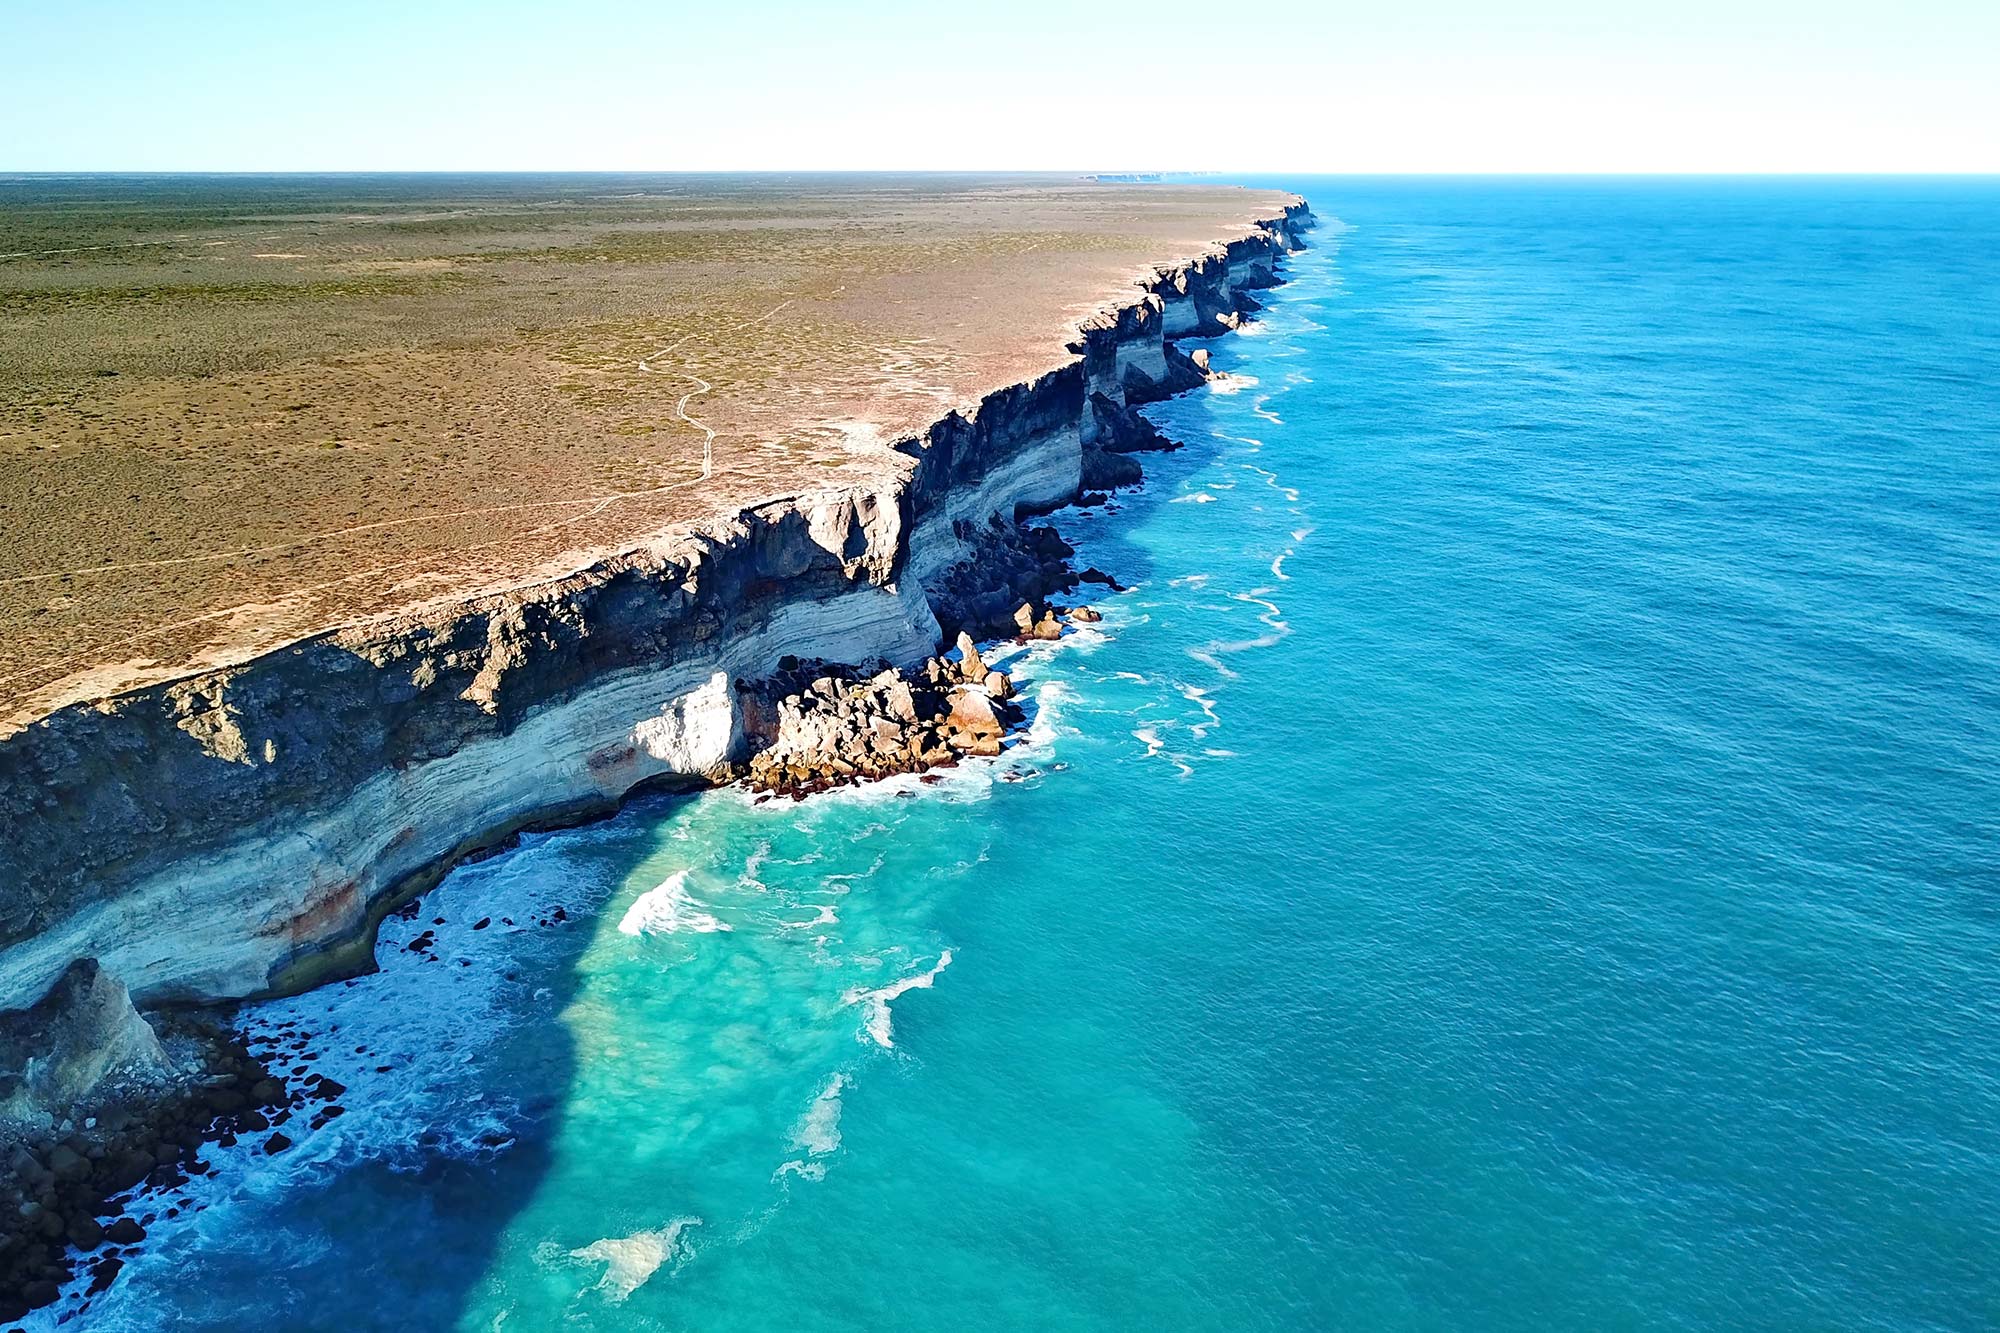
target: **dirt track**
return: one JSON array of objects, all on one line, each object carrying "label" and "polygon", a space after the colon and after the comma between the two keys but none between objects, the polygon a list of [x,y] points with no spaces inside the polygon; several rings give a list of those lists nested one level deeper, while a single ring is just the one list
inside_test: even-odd
[{"label": "dirt track", "polygon": [[1156,265],[1194,252],[1275,207],[1275,197],[1219,188],[1101,185],[1050,178],[515,178],[0,182],[0,718],[17,724],[62,703],[252,653],[341,622],[549,572],[679,522],[879,460],[871,448],[1058,362],[1074,323]]}]

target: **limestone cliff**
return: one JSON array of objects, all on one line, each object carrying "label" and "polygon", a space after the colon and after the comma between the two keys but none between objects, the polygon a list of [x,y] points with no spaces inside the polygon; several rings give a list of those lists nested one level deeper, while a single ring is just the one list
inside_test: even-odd
[{"label": "limestone cliff", "polygon": [[156,1034],[132,1004],[126,987],[90,959],[80,959],[70,965],[43,999],[28,1009],[0,1015],[0,1119],[40,1130],[102,1089],[121,1083],[132,1088],[147,1089],[169,1081],[175,1072]]},{"label": "limestone cliff", "polygon": [[1302,201],[1225,247],[1157,274],[1132,301],[1087,324],[1067,366],[997,393],[900,444],[877,480],[784,496],[690,530],[672,532],[562,578],[507,593],[340,628],[230,668],[60,711],[0,742],[0,1010],[33,1006],[78,958],[93,958],[139,1002],[214,1001],[297,987],[366,962],[374,922],[457,860],[522,828],[601,815],[642,784],[703,784],[733,775],[748,757],[742,688],[773,675],[783,657],[908,666],[937,650],[944,599],[992,526],[1072,501],[1083,482],[1087,452],[1135,430],[1131,410],[1201,376],[1168,339],[1223,332],[1312,220]]}]

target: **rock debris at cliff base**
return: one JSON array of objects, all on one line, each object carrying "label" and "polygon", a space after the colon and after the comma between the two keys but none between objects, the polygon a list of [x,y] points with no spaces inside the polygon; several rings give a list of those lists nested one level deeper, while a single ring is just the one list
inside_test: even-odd
[{"label": "rock debris at cliff base", "polygon": [[210,1169],[200,1155],[205,1144],[232,1145],[246,1135],[290,1147],[285,1127],[296,1119],[303,1124],[326,1114],[338,1089],[320,1082],[295,1091],[226,1024],[200,1012],[156,1013],[148,1021],[132,1010],[123,990],[87,960],[77,965],[33,1016],[54,1028],[33,1044],[41,1062],[90,1060],[104,1051],[89,1048],[90,1034],[115,1025],[117,1066],[54,1114],[41,1111],[0,1122],[0,1321],[10,1322],[57,1300],[64,1289],[81,1280],[85,1297],[110,1285],[157,1216],[189,1206],[177,1187]]}]

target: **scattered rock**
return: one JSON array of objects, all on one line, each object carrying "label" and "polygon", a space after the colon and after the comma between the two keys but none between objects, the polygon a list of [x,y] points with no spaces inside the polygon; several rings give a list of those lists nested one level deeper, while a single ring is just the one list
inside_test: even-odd
[{"label": "scattered rock", "polygon": [[[1050,598],[1071,592],[1083,578],[1123,592],[1113,577],[1093,567],[1080,575],[1069,564],[1076,551],[1053,527],[995,520],[982,527],[962,525],[955,531],[966,557],[925,584],[931,607],[953,650],[900,671],[887,663],[837,664],[782,657],[772,677],[735,683],[751,755],[738,771],[748,786],[762,795],[803,796],[835,786],[953,765],[965,757],[1001,754],[1007,731],[1024,720],[1011,679],[988,666],[976,645],[981,638],[1060,639],[1065,618],[1087,625],[1102,618],[1089,608],[1058,612]],[[1099,393],[1092,405],[1097,417],[1087,484],[1096,487],[1126,484],[1140,475],[1126,453],[1177,447],[1133,409]],[[1199,376],[1191,359],[1179,355],[1180,376]],[[1144,402],[1150,382],[1125,386]]]},{"label": "scattered rock", "polygon": [[55,1127],[65,1137],[75,1132],[74,1121],[54,1122],[100,1100],[115,1099],[124,1091],[167,1088],[177,1081],[177,1072],[152,1026],[135,1009],[124,984],[90,957],[72,962],[38,1002],[25,1009],[0,1013],[0,1070],[9,1071],[0,1077],[0,1121],[37,1129]]},{"label": "scattered rock", "polygon": [[1091,491],[1107,491],[1141,484],[1144,476],[1143,469],[1137,461],[1124,453],[1114,452],[1092,445],[1083,450],[1081,475],[1083,487]]},{"label": "scattered rock", "polygon": [[1042,602],[1075,586],[1076,579],[1067,562],[1075,550],[1051,527],[996,523],[965,535],[969,557],[931,581],[928,586],[933,610],[948,638],[964,630],[974,639],[1013,635],[1012,611],[1024,601]]},{"label": "scattered rock", "polygon": [[120,1257],[107,1255],[97,1260],[91,1269],[91,1280],[87,1289],[89,1294],[101,1293],[110,1287],[122,1270],[124,1262]]},{"label": "scattered rock", "polygon": [[[1091,421],[1095,428],[1094,448],[1112,454],[1171,451],[1180,448],[1179,443],[1162,434],[1152,422],[1130,407],[1119,404],[1101,392],[1091,394]],[[1086,459],[1085,487],[1090,489],[1089,464]]]},{"label": "scattered rock", "polygon": [[[937,656],[905,672],[889,668],[862,669],[801,662],[762,687],[743,685],[752,734],[763,746],[748,763],[747,782],[755,790],[798,797],[848,782],[876,779],[953,763],[967,755],[998,753],[1006,726],[1019,719],[1019,712],[1003,702],[1012,689],[1004,674],[987,667],[968,633],[958,634],[957,660]],[[988,681],[1000,682],[1000,704],[988,695]]]},{"label": "scattered rock", "polygon": [[48,1153],[46,1161],[49,1172],[59,1181],[71,1181],[81,1178],[88,1170],[88,1163],[66,1143],[59,1143]]},{"label": "scattered rock", "polygon": [[172,1010],[134,1017],[163,1054],[172,1082],[106,1080],[43,1138],[26,1137],[0,1159],[0,1312],[25,1312],[56,1300],[62,1287],[87,1271],[94,1291],[114,1280],[121,1266],[114,1255],[100,1255],[94,1264],[81,1257],[109,1242],[123,1247],[144,1238],[145,1226],[120,1214],[123,1196],[138,1188],[170,1188],[207,1169],[194,1155],[203,1142],[230,1143],[237,1129],[283,1091],[238,1032],[200,1011]]},{"label": "scattered rock", "polygon": [[947,720],[955,730],[977,732],[999,732],[1003,725],[997,713],[993,699],[982,689],[962,688],[953,692]]},{"label": "scattered rock", "polygon": [[958,667],[959,678],[963,680],[982,679],[988,672],[976,645],[969,634],[961,630],[957,637],[955,646],[960,656]]}]

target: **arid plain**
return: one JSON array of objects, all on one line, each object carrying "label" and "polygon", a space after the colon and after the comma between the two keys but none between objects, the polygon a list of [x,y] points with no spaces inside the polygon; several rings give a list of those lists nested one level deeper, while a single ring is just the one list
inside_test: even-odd
[{"label": "arid plain", "polygon": [[340,623],[555,574],[671,526],[881,463],[880,447],[993,390],[1061,363],[1076,324],[1150,274],[1282,207],[1284,196],[1205,186],[1107,184],[1060,177],[444,177],[0,178],[0,731],[74,701],[249,656]]}]

